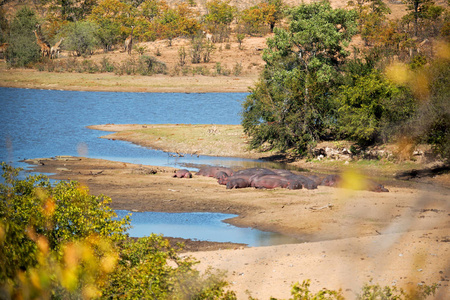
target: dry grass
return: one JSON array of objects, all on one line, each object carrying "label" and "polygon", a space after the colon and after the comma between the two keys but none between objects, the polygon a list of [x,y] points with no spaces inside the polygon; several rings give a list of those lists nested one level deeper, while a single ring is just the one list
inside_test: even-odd
[{"label": "dry grass", "polygon": [[220,156],[233,157],[258,158],[271,155],[273,153],[261,153],[254,151],[250,151],[248,147],[248,138],[244,133],[241,125],[195,125],[185,124],[163,125],[109,125],[91,126],[88,128],[107,131],[115,131],[115,133],[105,136],[103,138],[123,140],[135,143],[143,146],[179,154]]}]

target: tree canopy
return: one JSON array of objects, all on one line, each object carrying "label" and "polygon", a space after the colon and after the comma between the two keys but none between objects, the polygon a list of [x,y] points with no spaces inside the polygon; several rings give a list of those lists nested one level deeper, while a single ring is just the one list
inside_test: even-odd
[{"label": "tree canopy", "polygon": [[328,2],[319,2],[308,5],[304,4],[294,8],[290,12],[291,21],[288,30],[275,28],[274,37],[267,40],[268,49],[264,51],[263,58],[267,63],[259,81],[245,101],[243,113],[243,124],[245,132],[252,137],[252,147],[258,147],[267,142],[284,150],[294,146],[301,154],[305,152],[310,144],[316,141],[327,133],[327,129],[334,120],[334,110],[331,97],[336,86],[339,81],[341,67],[349,53],[344,48],[356,32],[356,11],[340,9],[333,9]]}]

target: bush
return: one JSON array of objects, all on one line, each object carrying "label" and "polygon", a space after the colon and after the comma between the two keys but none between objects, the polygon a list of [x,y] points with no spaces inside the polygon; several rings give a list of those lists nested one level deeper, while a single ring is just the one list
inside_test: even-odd
[{"label": "bush", "polygon": [[13,20],[10,29],[9,46],[6,55],[7,60],[10,65],[14,67],[24,67],[36,62],[39,60],[39,53],[40,49],[37,44],[35,35],[33,30],[37,30],[35,26],[38,22],[37,17],[34,11],[28,7],[24,7],[18,11]]},{"label": "bush", "polygon": [[98,27],[95,23],[87,21],[79,21],[77,22],[69,23],[65,28],[65,46],[67,50],[75,52],[77,56],[86,55],[90,55],[98,45],[99,43],[97,36]]},{"label": "bush", "polygon": [[103,195],[97,196],[89,195],[88,190],[75,182],[66,182],[62,181],[53,186],[45,176],[31,176],[24,180],[17,180],[19,170],[2,163],[2,173],[5,183],[0,185],[0,226],[2,247],[0,247],[0,282],[8,278],[13,280],[20,270],[26,270],[39,264],[39,246],[36,241],[39,237],[45,238],[50,251],[60,254],[66,244],[94,235],[100,236],[112,241],[119,241],[125,238],[124,233],[129,223],[128,217],[122,220],[112,220],[116,215],[114,211],[107,206],[112,199]]}]

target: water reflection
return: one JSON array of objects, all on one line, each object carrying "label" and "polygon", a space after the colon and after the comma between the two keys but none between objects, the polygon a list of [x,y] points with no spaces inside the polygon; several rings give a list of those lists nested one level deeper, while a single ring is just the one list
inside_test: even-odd
[{"label": "water reflection", "polygon": [[[188,239],[218,242],[224,242],[241,243],[246,244],[252,247],[296,243],[301,242],[297,239],[276,233],[266,232],[250,228],[241,228],[223,222],[223,220],[229,219],[238,216],[233,214],[211,213],[198,212],[190,213],[173,213],[151,212],[132,212],[131,224],[133,227],[127,232],[133,237],[140,237],[149,236],[151,233],[162,234],[169,237],[178,237]],[[131,212],[124,210],[116,210],[118,217],[122,218]]]}]

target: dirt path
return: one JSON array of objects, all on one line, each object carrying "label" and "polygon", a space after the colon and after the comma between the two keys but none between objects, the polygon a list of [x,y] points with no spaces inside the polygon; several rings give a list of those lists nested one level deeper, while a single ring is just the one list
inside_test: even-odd
[{"label": "dirt path", "polygon": [[442,286],[441,290],[449,291],[448,282],[450,260],[450,247],[449,188],[414,182],[383,182],[390,193],[377,193],[366,191],[352,191],[321,186],[315,190],[262,190],[250,189],[228,190],[213,179],[194,175],[192,179],[171,178],[174,169],[115,162],[95,159],[63,157],[59,159],[42,159],[34,160],[37,172],[56,173],[52,178],[76,180],[88,186],[93,194],[105,194],[112,197],[112,208],[145,211],[183,212],[198,211],[233,213],[240,216],[229,221],[235,225],[283,233],[304,240],[303,244],[190,253],[201,260],[200,270],[209,265],[229,271],[228,278],[240,299],[247,299],[246,290],[259,299],[267,299],[271,296],[288,298],[291,282],[312,279],[312,289],[317,291],[321,288],[337,289],[342,288],[350,299],[363,283],[373,278],[375,283],[390,285],[394,283],[399,286],[410,288],[423,281],[428,284],[439,282]]}]

